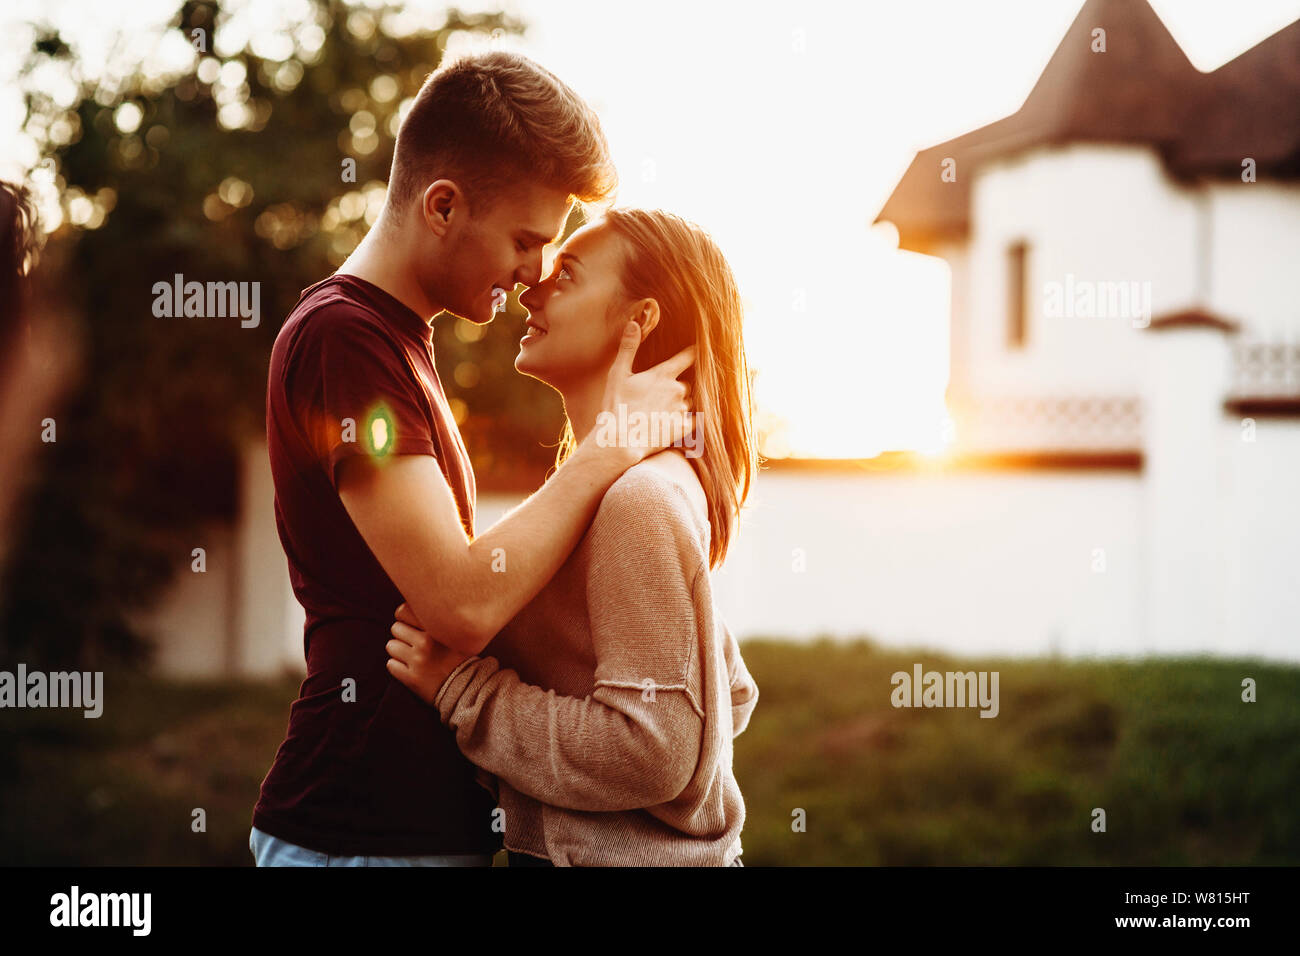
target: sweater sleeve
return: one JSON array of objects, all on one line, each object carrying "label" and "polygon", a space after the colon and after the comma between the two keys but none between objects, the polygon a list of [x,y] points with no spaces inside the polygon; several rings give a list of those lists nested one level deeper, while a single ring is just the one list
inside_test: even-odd
[{"label": "sweater sleeve", "polygon": [[741,655],[739,644],[724,622],[719,621],[719,626],[722,633],[724,654],[727,666],[731,696],[732,718],[732,734],[733,738],[742,733],[746,728],[759,696],[758,687],[749,672]]},{"label": "sweater sleeve", "polygon": [[585,811],[620,811],[654,806],[674,799],[689,783],[700,747],[702,722],[682,693],[656,693],[654,700],[646,700],[641,689],[599,687],[583,700],[523,682],[515,671],[501,668],[496,658],[470,658],[444,685],[435,701],[443,721],[454,730],[458,747],[467,758],[522,793],[550,805]]},{"label": "sweater sleeve", "polygon": [[528,684],[493,658],[470,658],[445,681],[434,702],[465,756],[524,794],[551,805],[592,812],[638,809],[669,802],[684,790],[695,773],[704,739],[704,717],[691,676],[698,665],[701,618],[694,605],[701,546],[687,514],[664,479],[650,478],[628,481],[627,476],[609,490],[592,524],[586,600],[596,661],[593,693],[581,700]]}]

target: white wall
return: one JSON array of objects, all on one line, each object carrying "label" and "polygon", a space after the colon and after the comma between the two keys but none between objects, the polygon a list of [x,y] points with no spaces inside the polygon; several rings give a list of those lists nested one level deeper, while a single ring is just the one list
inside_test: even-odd
[{"label": "white wall", "polygon": [[[972,186],[970,257],[971,383],[980,393],[1136,393],[1143,361],[1133,320],[1124,318],[1046,317],[1043,310],[1047,282],[1065,283],[1069,273],[1077,280],[1150,282],[1152,315],[1194,305],[1197,295],[1198,210],[1194,196],[1171,182],[1153,151],[1139,147],[1079,145],[1040,149],[992,164],[978,172]],[[1029,242],[1028,344],[1019,351],[1006,346],[1008,295],[1007,248],[1017,239]]]},{"label": "white wall", "polygon": [[130,626],[153,641],[155,649],[154,670],[165,677],[200,678],[226,674],[231,636],[231,623],[227,610],[232,586],[234,535],[232,528],[213,523],[195,535],[194,547],[204,548],[205,571],[192,571],[189,551],[177,558],[183,562],[170,586],[153,608],[128,616]]},{"label": "white wall", "polygon": [[1241,322],[1246,331],[1264,337],[1300,333],[1300,187],[1267,182],[1245,183],[1214,183],[1207,187],[1208,202],[1212,211],[1212,250],[1209,305],[1218,313]]},{"label": "white wall", "polygon": [[205,571],[193,572],[187,552],[173,582],[152,609],[131,617],[132,626],[153,640],[156,650],[154,671],[164,676],[181,678],[274,677],[286,673],[305,673],[303,646],[304,611],[293,594],[274,519],[274,492],[265,442],[255,441],[246,447],[242,465],[240,518],[234,527],[213,524],[197,534],[192,546],[205,548]]},{"label": "white wall", "polygon": [[[736,634],[806,640],[824,634],[844,639],[867,635],[883,644],[975,654],[1132,656],[1150,653],[1208,653],[1300,660],[1300,504],[1294,476],[1300,473],[1300,421],[1256,419],[1254,442],[1243,442],[1240,420],[1218,417],[1205,446],[1217,504],[1184,531],[1201,555],[1218,552],[1218,574],[1177,574],[1166,578],[1171,601],[1214,602],[1220,624],[1149,637],[1152,486],[1136,472],[980,471],[763,471],[756,484],[732,553],[714,578],[721,611]],[[273,523],[269,534],[238,544],[230,529],[211,528],[199,536],[207,551],[207,573],[181,572],[168,596],[135,623],[159,637],[158,672],[174,677],[255,676],[302,668],[302,613],[291,593]],[[260,604],[240,612],[231,575],[237,553],[260,552],[240,580]],[[485,494],[479,500],[479,529],[487,528],[521,497]]]},{"label": "white wall", "polygon": [[306,613],[293,594],[286,558],[278,536],[274,512],[274,486],[265,441],[249,443],[244,455],[241,494],[241,512],[237,538],[236,572],[238,576],[232,596],[231,612],[234,618],[232,666],[239,675],[257,677],[275,677],[288,670],[306,671],[302,637]]},{"label": "white wall", "polygon": [[1300,420],[1257,418],[1244,422],[1242,418],[1223,418],[1218,445],[1221,488],[1225,496],[1216,529],[1224,554],[1237,557],[1226,563],[1224,583],[1225,642],[1228,646],[1270,657],[1300,660],[1300,478]]},{"label": "white wall", "polygon": [[965,390],[971,362],[969,341],[971,334],[971,287],[969,243],[965,241],[951,241],[938,244],[933,251],[935,256],[944,260],[949,265],[950,281],[949,353],[949,388],[957,393]]},{"label": "white wall", "polygon": [[[1130,473],[972,472],[811,473],[803,471],[762,473],[751,497],[736,545],[715,578],[715,593],[728,624],[739,637],[772,636],[804,641],[822,634],[847,638],[865,635],[895,646],[927,646],[956,653],[1061,654],[1135,654],[1147,650],[1141,638],[1141,550],[1138,534],[1141,493],[1138,477]],[[487,527],[519,499],[509,495],[480,498],[480,527]],[[1095,549],[1104,549],[1104,571],[1094,571]],[[797,572],[798,549],[802,549],[806,570]]]},{"label": "white wall", "polygon": [[1229,353],[1225,334],[1217,329],[1186,327],[1146,331],[1144,342],[1148,364],[1143,384],[1145,465],[1144,470],[1143,532],[1148,542],[1147,592],[1147,629],[1154,647],[1161,651],[1222,650],[1227,640],[1224,581],[1227,567],[1241,558],[1223,549],[1218,533],[1219,519],[1234,505],[1224,486],[1217,445],[1221,436],[1222,408],[1228,375]]}]

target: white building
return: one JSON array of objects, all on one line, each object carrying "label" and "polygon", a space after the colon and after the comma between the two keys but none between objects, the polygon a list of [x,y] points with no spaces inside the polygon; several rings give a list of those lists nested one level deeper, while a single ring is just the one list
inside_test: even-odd
[{"label": "white building", "polygon": [[877,218],[896,224],[903,249],[944,258],[951,270],[951,370],[947,401],[954,423],[954,454],[942,462],[904,455],[839,465],[787,463],[762,476],[734,554],[717,580],[725,617],[738,634],[792,637],[868,635],[885,644],[930,647],[953,653],[1108,655],[1201,654],[1300,660],[1300,20],[1208,75],[1196,70],[1144,0],[1088,0],[1020,109],[1014,115],[919,153]]},{"label": "white building", "polygon": [[[1205,653],[1300,660],[1300,20],[1208,75],[1195,70],[1144,0],[1088,0],[1018,113],[919,153],[878,217],[898,226],[901,247],[946,259],[952,274],[950,410],[955,423],[955,454],[943,460],[891,455],[863,463],[776,462],[759,477],[733,553],[713,579],[722,613],[737,635],[804,639],[822,634],[963,653],[1140,655]],[[235,530],[213,529],[207,575],[188,575],[143,626],[158,637],[160,670],[175,674],[266,674],[302,666],[302,612],[293,598],[275,530],[265,448],[255,445],[247,455],[242,519]],[[493,523],[519,496],[483,495],[479,527]]]},{"label": "white building", "polygon": [[[1300,20],[1208,75],[1196,71],[1144,0],[1088,0],[1020,110],[1010,117],[919,153],[878,217],[898,226],[901,247],[945,258],[952,274],[950,407],[959,451],[1022,469],[1008,488],[1049,464],[1071,479],[1054,504],[1037,504],[1043,480],[1027,484],[1006,517],[1012,528],[1039,509],[1038,519],[1068,531],[1077,522],[1092,528],[1097,576],[1122,575],[1122,586],[1093,584],[1070,594],[1078,609],[1049,623],[1075,650],[1238,653],[1300,658],[1300,151]],[[1030,590],[1057,587],[1049,543],[1001,556],[1001,572]]]}]

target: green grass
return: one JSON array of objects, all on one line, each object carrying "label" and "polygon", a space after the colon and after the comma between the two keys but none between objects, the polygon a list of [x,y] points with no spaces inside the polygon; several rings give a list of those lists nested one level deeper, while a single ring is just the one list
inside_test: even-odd
[{"label": "green grass", "polygon": [[[761,692],[750,727],[736,742],[736,769],[749,812],[743,840],[748,865],[1189,865],[1292,864],[1300,862],[1300,807],[1294,798],[1300,779],[1300,669],[1256,662],[1193,659],[1129,662],[963,659],[826,642],[794,648],[775,642],[746,642],[743,653]],[[998,670],[1001,713],[994,719],[979,718],[977,709],[892,708],[890,675],[920,662],[926,670]],[[1257,680],[1259,702],[1241,702],[1242,677]],[[806,811],[806,832],[794,832],[791,822],[795,807]],[[1106,833],[1092,832],[1092,810],[1106,812]]]},{"label": "green grass", "polygon": [[[884,651],[864,642],[793,646],[772,640],[745,642],[744,657],[760,688],[760,701],[746,733],[736,740],[735,767],[748,810],[743,838],[746,865],[1040,864],[1057,865],[1296,865],[1300,854],[1300,669],[1256,662],[1197,659],[1129,662],[957,659],[921,652]],[[104,718],[86,721],[77,711],[0,711],[0,864],[249,864],[248,827],[258,788],[280,741],[297,680],[265,684],[168,682],[107,674]],[[889,676],[918,662],[928,670],[999,670],[1000,716],[983,720],[976,709],[894,709]],[[1242,677],[1256,679],[1259,701],[1248,705],[1240,700]],[[191,830],[193,808],[206,810],[206,833]],[[1106,833],[1092,832],[1092,810],[1106,811]],[[791,827],[795,810],[804,810],[806,830]]]}]

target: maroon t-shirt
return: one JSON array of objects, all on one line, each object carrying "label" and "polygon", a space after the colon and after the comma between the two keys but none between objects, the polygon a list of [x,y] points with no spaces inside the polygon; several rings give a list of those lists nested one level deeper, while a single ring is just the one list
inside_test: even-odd
[{"label": "maroon t-shirt", "polygon": [[268,377],[267,437],[275,491],[275,514],[295,594],[306,610],[304,642],[308,674],[291,709],[287,734],[262,785],[252,824],[270,834],[317,851],[342,855],[386,855],[492,853],[501,847],[500,836],[491,829],[493,802],[434,711],[388,673],[386,648],[394,613],[403,598],[357,531],[337,494],[337,470],[342,459],[355,456],[380,469],[392,455],[434,455],[455,497],[463,525],[472,536],[476,491],[470,463],[435,369],[430,324],[382,289],[354,276],[334,275],[306,289],[275,340]]}]

